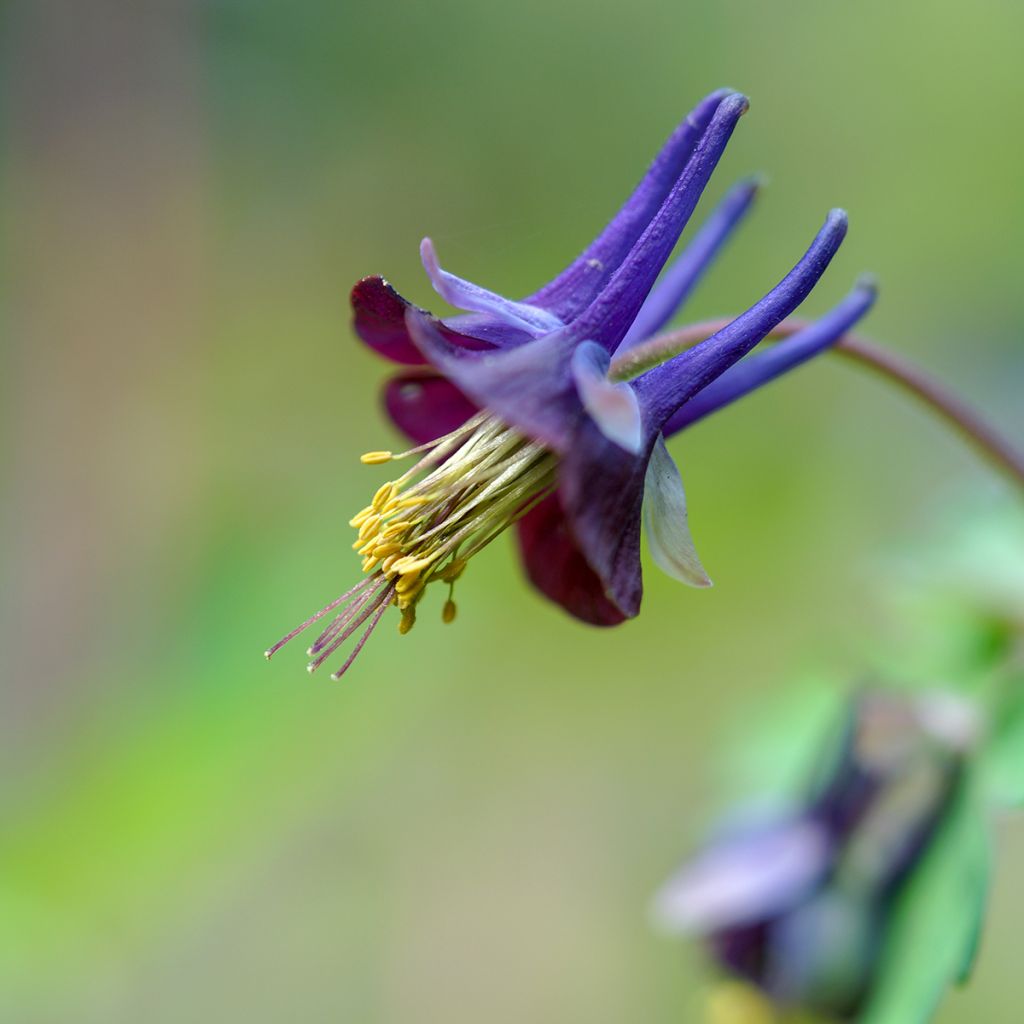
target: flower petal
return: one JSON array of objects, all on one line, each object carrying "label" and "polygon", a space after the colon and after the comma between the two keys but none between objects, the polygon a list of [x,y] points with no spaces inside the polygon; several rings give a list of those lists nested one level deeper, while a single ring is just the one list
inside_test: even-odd
[{"label": "flower petal", "polygon": [[645,373],[633,381],[647,423],[658,430],[677,409],[750,351],[779,323],[793,312],[806,297],[823,274],[845,236],[848,221],[844,210],[832,210],[806,253],[789,274],[763,298],[721,330],[704,341]]},{"label": "flower petal", "polygon": [[673,132],[630,197],[615,216],[580,256],[554,279],[524,301],[545,307],[566,322],[578,315],[593,301],[629,253],[634,244],[656,213],[684,168],[721,102],[732,92],[724,88],[707,96]]},{"label": "flower petal", "polygon": [[721,248],[750,208],[759,188],[759,179],[749,179],[734,186],[708,218],[677,259],[668,267],[646,299],[631,327],[615,352],[620,355],[636,344],[652,336],[670,321],[681,307]]},{"label": "flower petal", "polygon": [[[354,313],[353,327],[358,336],[378,354],[394,362],[405,365],[421,365],[426,361],[409,336],[405,321],[406,312],[416,308],[380,276],[371,276],[361,280],[352,288],[351,301]],[[491,314],[470,314],[454,317],[442,322],[423,310],[416,311],[430,319],[451,343],[470,350],[480,351],[496,348],[514,347],[532,339],[532,335],[523,329],[512,325]]]},{"label": "flower petal", "polygon": [[646,440],[641,454],[632,454],[606,438],[590,418],[582,416],[568,446],[562,453],[559,467],[558,492],[569,527],[578,547],[603,584],[606,595],[626,617],[634,617],[639,611],[642,594],[642,573],[640,557],[640,531],[645,471],[652,438]]},{"label": "flower petal", "polygon": [[626,616],[606,597],[604,585],[591,568],[572,536],[557,496],[551,494],[517,522],[517,537],[525,569],[530,580],[543,594],[582,621],[595,626],[613,626],[622,622]]},{"label": "flower petal", "polygon": [[512,326],[525,330],[534,337],[554,331],[563,326],[562,321],[552,314],[537,306],[511,300],[448,272],[441,268],[431,239],[423,238],[420,249],[422,264],[435,290],[449,304],[461,310],[493,314]]},{"label": "flower petal", "polygon": [[351,302],[354,313],[353,327],[358,336],[371,348],[380,355],[394,362],[407,365],[418,365],[426,362],[422,354],[412,342],[405,325],[405,314],[412,306],[385,280],[378,276],[371,276],[358,281],[351,291]]},{"label": "flower petal", "polygon": [[577,342],[565,332],[556,332],[521,347],[507,351],[472,352],[451,343],[431,320],[411,309],[407,318],[409,333],[428,360],[475,403],[490,410],[501,420],[558,452],[563,452],[570,443],[575,425],[584,414],[568,367]]},{"label": "flower petal", "polygon": [[654,899],[653,915],[658,925],[668,932],[682,934],[707,933],[762,921],[787,909],[811,890],[824,874],[828,864],[829,842],[823,830],[813,822],[797,819],[760,827],[755,831],[714,843],[670,880]]},{"label": "flower petal", "polygon": [[578,393],[584,407],[605,436],[629,452],[638,453],[643,443],[640,407],[636,397],[628,383],[610,381],[607,376],[610,360],[606,351],[592,342],[584,342],[572,353],[571,368]]},{"label": "flower petal", "polygon": [[814,323],[764,352],[753,355],[735,364],[678,409],[669,419],[664,428],[664,436],[669,436],[731,403],[824,351],[836,342],[869,311],[876,298],[876,289],[872,280],[861,281],[841,303]]},{"label": "flower petal", "polygon": [[679,581],[697,587],[709,587],[711,583],[698,557],[688,525],[686,499],[680,474],[665,445],[663,438],[659,437],[654,446],[646,472],[643,511],[644,527],[652,557],[656,563],[666,574]]},{"label": "flower petal", "polygon": [[748,100],[740,94],[732,94],[722,101],[682,173],[658,211],[634,245],[625,259],[591,303],[572,323],[571,328],[577,338],[594,340],[608,351],[614,351],[629,329],[674,247],[726,147],[738,121],[748,108]]},{"label": "flower petal", "polygon": [[383,395],[384,405],[393,423],[416,444],[422,444],[442,436],[456,429],[477,411],[477,407],[468,399],[447,379],[430,371],[412,371],[395,375],[385,383]]}]

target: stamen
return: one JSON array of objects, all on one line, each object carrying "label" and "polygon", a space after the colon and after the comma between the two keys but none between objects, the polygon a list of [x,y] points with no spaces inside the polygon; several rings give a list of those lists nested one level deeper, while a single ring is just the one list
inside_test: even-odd
[{"label": "stamen", "polygon": [[455,621],[454,585],[470,558],[553,490],[557,457],[542,445],[526,438],[483,411],[446,436],[400,453],[373,450],[360,457],[365,464],[378,465],[411,458],[415,461],[401,476],[378,487],[370,503],[348,521],[358,534],[352,547],[361,557],[366,578],[287,635],[266,653],[268,657],[299,633],[335,609],[344,606],[309,648],[309,672],[315,671],[364,625],[368,625],[334,679],[346,671],[387,609],[393,603],[400,611],[399,633],[408,633],[416,622],[416,608],[429,584],[437,580],[449,585],[441,616],[444,623]]}]

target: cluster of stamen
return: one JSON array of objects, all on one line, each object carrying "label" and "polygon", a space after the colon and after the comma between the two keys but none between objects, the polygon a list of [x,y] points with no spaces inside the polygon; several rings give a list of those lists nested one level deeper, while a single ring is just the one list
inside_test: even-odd
[{"label": "cluster of stamen", "polygon": [[341,668],[332,675],[337,679],[347,670],[389,606],[395,604],[401,612],[399,631],[406,634],[415,623],[416,609],[429,583],[440,581],[449,587],[441,618],[446,623],[455,620],[454,585],[470,558],[549,492],[555,483],[555,456],[540,443],[528,440],[487,413],[479,413],[453,432],[437,440],[402,453],[375,451],[361,456],[363,464],[378,465],[419,457],[403,475],[380,486],[369,505],[349,521],[359,533],[353,547],[363,558],[364,580],[303,623],[266,652],[268,658],[289,640],[334,610],[341,609],[308,650],[311,673],[366,623],[365,630]]}]

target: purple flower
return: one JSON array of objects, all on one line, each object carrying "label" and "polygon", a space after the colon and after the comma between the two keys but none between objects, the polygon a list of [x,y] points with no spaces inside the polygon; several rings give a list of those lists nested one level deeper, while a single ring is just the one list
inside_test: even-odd
[{"label": "purple flower", "polygon": [[[721,90],[704,99],[670,137],[632,196],[594,242],[558,276],[526,299],[511,300],[442,269],[429,238],[421,246],[422,263],[437,293],[464,314],[442,320],[410,305],[381,277],[364,278],[352,291],[355,331],[372,349],[406,368],[387,384],[384,402],[395,424],[417,444],[408,453],[372,452],[362,458],[371,465],[409,458],[412,468],[379,489],[370,505],[353,519],[367,577],[280,643],[336,608],[341,611],[310,649],[313,669],[366,623],[354,656],[390,603],[402,609],[402,632],[411,628],[419,600],[430,581],[452,585],[474,553],[515,522],[528,576],[543,593],[585,622],[611,626],[638,614],[641,598],[640,531],[643,518],[656,564],[676,578],[699,587],[709,584],[688,532],[683,485],[663,439],[828,347],[867,311],[874,299],[874,287],[863,283],[822,320],[760,356],[743,358],[800,304],[824,272],[846,233],[846,214],[833,210],[807,251],[782,281],[733,322],[704,341],[649,367],[630,355],[670,320],[751,204],[757,184],[743,181],[727,195],[675,262],[661,273],[748,103],[741,94]],[[455,617],[450,592],[443,617]]]},{"label": "purple flower", "polygon": [[655,912],[660,923],[672,932],[703,935],[716,961],[730,974],[752,983],[776,1005],[819,1013],[840,1021],[854,1018],[868,1002],[880,965],[901,887],[921,863],[939,829],[957,804],[967,763],[982,737],[978,708],[961,697],[936,691],[911,696],[874,691],[861,694],[851,705],[838,757],[826,758],[827,771],[800,808],[731,826],[671,879],[656,899]]}]

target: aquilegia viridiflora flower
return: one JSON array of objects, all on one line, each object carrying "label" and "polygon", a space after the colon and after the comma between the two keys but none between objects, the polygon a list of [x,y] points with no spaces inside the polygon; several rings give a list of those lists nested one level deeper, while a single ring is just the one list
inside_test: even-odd
[{"label": "aquilegia viridiflora flower", "polygon": [[627,353],[669,321],[750,205],[757,186],[744,181],[729,193],[672,266],[658,279],[748,103],[743,95],[721,90],[704,99],[670,137],[632,196],[592,244],[557,277],[522,301],[510,300],[441,269],[429,239],[420,248],[424,266],[437,293],[465,314],[442,321],[410,305],[381,277],[364,278],[352,291],[356,333],[380,355],[408,367],[386,387],[385,402],[392,419],[417,445],[405,453],[370,452],[362,460],[370,465],[404,461],[410,468],[379,488],[369,504],[352,519],[365,578],[275,645],[268,654],[332,611],[337,614],[309,649],[312,672],[362,628],[354,649],[334,676],[345,671],[391,604],[401,611],[400,630],[409,631],[426,588],[438,581],[449,590],[442,617],[454,618],[451,588],[474,554],[515,522],[529,578],[544,594],[587,623],[612,626],[638,614],[641,598],[640,531],[643,517],[653,558],[671,576],[700,587],[709,584],[688,531],[683,485],[663,439],[832,344],[871,307],[875,290],[864,282],[819,322],[760,356],[742,359],[801,303],[825,271],[846,233],[846,215],[834,209],[797,265],[758,302],[704,342],[629,375]]}]

